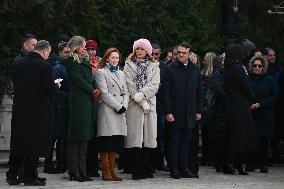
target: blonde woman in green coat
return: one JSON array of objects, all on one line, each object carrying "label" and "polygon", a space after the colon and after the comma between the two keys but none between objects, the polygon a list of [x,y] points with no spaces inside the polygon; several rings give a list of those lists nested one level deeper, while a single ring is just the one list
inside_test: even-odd
[{"label": "blonde woman in green coat", "polygon": [[92,114],[93,102],[98,94],[100,90],[95,88],[94,84],[92,82],[92,72],[91,67],[89,63],[89,58],[85,48],[86,43],[84,37],[79,36],[72,37],[67,46],[69,47],[71,52],[70,56],[67,60],[67,72],[70,79],[71,88],[70,95],[70,116],[68,133],[67,156],[68,170],[70,181],[73,180],[81,182],[87,181],[91,181],[92,179],[86,176],[86,158],[87,146],[88,142],[94,135]]}]

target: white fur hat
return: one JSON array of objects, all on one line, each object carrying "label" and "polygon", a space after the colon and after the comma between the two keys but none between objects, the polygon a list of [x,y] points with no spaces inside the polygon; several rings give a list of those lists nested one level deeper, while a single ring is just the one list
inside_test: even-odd
[{"label": "white fur hat", "polygon": [[152,46],[149,40],[141,38],[141,39],[136,40],[133,45],[133,52],[135,52],[135,49],[139,48],[139,47],[145,50],[150,57],[152,54]]}]

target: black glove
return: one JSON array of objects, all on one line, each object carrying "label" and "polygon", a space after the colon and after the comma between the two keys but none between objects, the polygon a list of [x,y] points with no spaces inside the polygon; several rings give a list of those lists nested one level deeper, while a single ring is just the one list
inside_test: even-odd
[{"label": "black glove", "polygon": [[123,105],[122,108],[118,111],[115,110],[116,113],[121,114],[126,112],[126,109]]}]

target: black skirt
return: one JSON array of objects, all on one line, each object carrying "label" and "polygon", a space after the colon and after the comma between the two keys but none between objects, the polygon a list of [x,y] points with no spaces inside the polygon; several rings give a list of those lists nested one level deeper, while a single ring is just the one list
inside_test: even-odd
[{"label": "black skirt", "polygon": [[96,138],[97,148],[98,152],[109,152],[114,151],[118,153],[123,151],[124,147],[124,136],[118,135],[114,135],[116,136],[101,136]]}]

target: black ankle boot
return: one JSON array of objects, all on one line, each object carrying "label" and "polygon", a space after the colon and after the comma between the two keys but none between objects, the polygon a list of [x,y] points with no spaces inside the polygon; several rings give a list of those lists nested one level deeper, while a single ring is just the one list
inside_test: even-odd
[{"label": "black ankle boot", "polygon": [[174,179],[181,179],[181,175],[179,174],[178,170],[171,170],[170,173],[170,177]]},{"label": "black ankle boot", "polygon": [[234,174],[235,172],[233,168],[229,165],[223,165],[222,168],[224,174]]},{"label": "black ankle boot", "polygon": [[239,174],[242,175],[250,175],[248,173],[244,171],[242,167],[237,167],[239,168],[236,168]]}]

